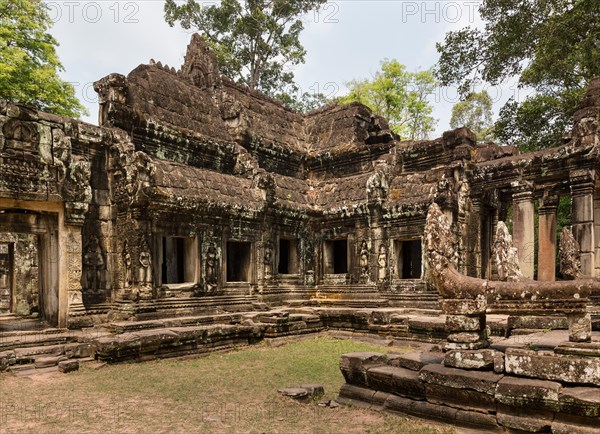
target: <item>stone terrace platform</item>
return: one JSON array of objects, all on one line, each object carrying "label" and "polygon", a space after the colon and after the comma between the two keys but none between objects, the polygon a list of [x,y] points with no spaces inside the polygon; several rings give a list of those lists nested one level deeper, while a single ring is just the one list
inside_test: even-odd
[{"label": "stone terrace platform", "polygon": [[[0,333],[0,370],[22,372],[32,369],[52,367],[65,360],[97,360],[106,362],[141,361],[160,358],[187,356],[225,350],[253,344],[264,340],[318,333],[329,330],[349,332],[348,336],[359,334],[375,335],[390,340],[415,341],[433,343],[440,343],[446,340],[445,317],[437,311],[423,309],[324,307],[281,307],[271,310],[264,304],[263,309],[243,312],[220,313],[139,321],[117,321],[79,330],[48,328],[13,327]],[[508,331],[508,317],[500,315],[490,317],[489,323],[493,334],[504,337]]]},{"label": "stone terrace platform", "polygon": [[346,382],[340,392],[339,402],[382,411],[397,412],[442,421],[460,426],[472,427],[480,431],[519,433],[528,432],[561,433],[598,433],[600,428],[600,333],[594,332],[592,343],[572,343],[568,341],[568,332],[563,330],[527,335],[519,335],[506,339],[496,339],[489,349],[481,353],[484,357],[471,360],[459,360],[455,365],[472,364],[471,369],[462,369],[452,366],[452,360],[441,352],[424,352],[403,354],[353,353],[344,355],[339,363]]}]

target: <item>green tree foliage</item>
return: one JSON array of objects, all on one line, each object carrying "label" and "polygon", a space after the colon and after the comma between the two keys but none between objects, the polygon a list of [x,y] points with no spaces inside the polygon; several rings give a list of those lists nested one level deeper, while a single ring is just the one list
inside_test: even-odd
[{"label": "green tree foliage", "polygon": [[[178,21],[184,29],[195,29],[200,31],[216,54],[221,68],[221,73],[249,86],[286,101],[297,87],[293,80],[294,76],[288,67],[303,63],[306,52],[300,42],[299,36],[304,27],[301,17],[308,12],[319,8],[326,0],[223,0],[217,4],[202,5],[194,0],[189,0],[180,6],[173,0],[166,0],[164,9],[166,22],[172,26]],[[281,91],[286,87],[291,88],[287,95]]]},{"label": "green tree foliage", "polygon": [[437,85],[437,82],[431,70],[412,72],[407,71],[405,66],[396,60],[384,59],[381,63],[381,70],[377,72],[372,79],[352,80],[346,84],[350,90],[349,94],[337,100],[341,103],[360,102],[371,108],[374,112],[389,120],[391,129],[403,139],[413,140],[426,138],[434,128],[437,121],[432,116],[433,109],[428,99]]},{"label": "green tree foliage", "polygon": [[44,111],[76,118],[87,112],[75,96],[75,91],[72,85],[60,79],[58,71],[64,70],[54,48],[59,44],[47,31],[51,25],[46,6],[41,0],[0,0],[0,97],[14,103],[27,104]]},{"label": "green tree foliage", "polygon": [[453,106],[450,124],[451,128],[468,127],[476,134],[479,141],[489,141],[493,139],[492,129],[493,125],[492,116],[492,99],[486,90],[469,93],[464,100],[457,103]]},{"label": "green tree foliage", "polygon": [[473,88],[474,82],[480,79],[494,85],[514,76],[519,76],[519,87],[524,90],[533,89],[534,93],[521,103],[512,97],[501,111],[493,133],[503,143],[517,145],[523,150],[543,148],[560,144],[561,136],[571,123],[571,117],[591,78],[600,75],[600,2],[596,0],[533,0],[525,1],[483,0],[479,10],[485,25],[483,30],[468,27],[447,33],[443,43],[436,45],[441,55],[436,72],[443,85],[457,84],[462,94],[466,94]]}]

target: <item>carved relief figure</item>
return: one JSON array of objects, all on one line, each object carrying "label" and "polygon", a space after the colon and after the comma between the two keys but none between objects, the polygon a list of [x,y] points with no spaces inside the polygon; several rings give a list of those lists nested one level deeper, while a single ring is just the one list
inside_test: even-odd
[{"label": "carved relief figure", "polygon": [[210,243],[210,244],[207,250],[206,257],[206,280],[207,284],[214,285],[217,281],[217,250],[214,243]]},{"label": "carved relief figure", "polygon": [[128,288],[132,285],[133,281],[132,262],[131,256],[129,252],[127,239],[124,242],[122,256],[123,264],[125,272],[124,275],[123,287]]},{"label": "carved relief figure", "polygon": [[265,243],[264,257],[265,273],[265,278],[269,278],[272,276],[273,270],[273,247],[272,243],[269,241]]},{"label": "carved relief figure", "polygon": [[386,248],[384,244],[382,244],[379,249],[378,260],[378,282],[382,282],[386,280],[387,270],[387,252]]},{"label": "carved relief figure", "polygon": [[367,244],[366,240],[362,240],[359,256],[359,262],[361,273],[361,277],[368,278],[369,268],[369,253]]},{"label": "carved relief figure", "polygon": [[83,261],[82,286],[87,289],[97,293],[100,290],[105,289],[104,280],[105,263],[103,253],[98,238],[94,236],[95,237],[91,237],[84,254]]},{"label": "carved relief figure", "polygon": [[146,240],[142,241],[142,245],[139,256],[138,281],[141,286],[150,285],[152,280],[151,273],[152,275],[151,256],[150,250]]}]

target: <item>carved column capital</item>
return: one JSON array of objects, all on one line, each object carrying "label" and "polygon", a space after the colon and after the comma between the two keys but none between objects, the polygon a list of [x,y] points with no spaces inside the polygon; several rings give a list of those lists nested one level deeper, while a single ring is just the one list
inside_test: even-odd
[{"label": "carved column capital", "polygon": [[571,191],[572,196],[582,196],[594,193],[595,185],[596,178],[594,169],[577,169],[570,171],[569,175]]}]

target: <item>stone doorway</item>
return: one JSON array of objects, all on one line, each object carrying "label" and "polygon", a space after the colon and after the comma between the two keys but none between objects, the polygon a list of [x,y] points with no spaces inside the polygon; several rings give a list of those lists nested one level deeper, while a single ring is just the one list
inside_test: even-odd
[{"label": "stone doorway", "polygon": [[58,325],[59,293],[58,283],[59,275],[58,220],[57,214],[11,209],[0,210],[0,312],[9,312],[18,316],[41,319],[51,325]]}]

